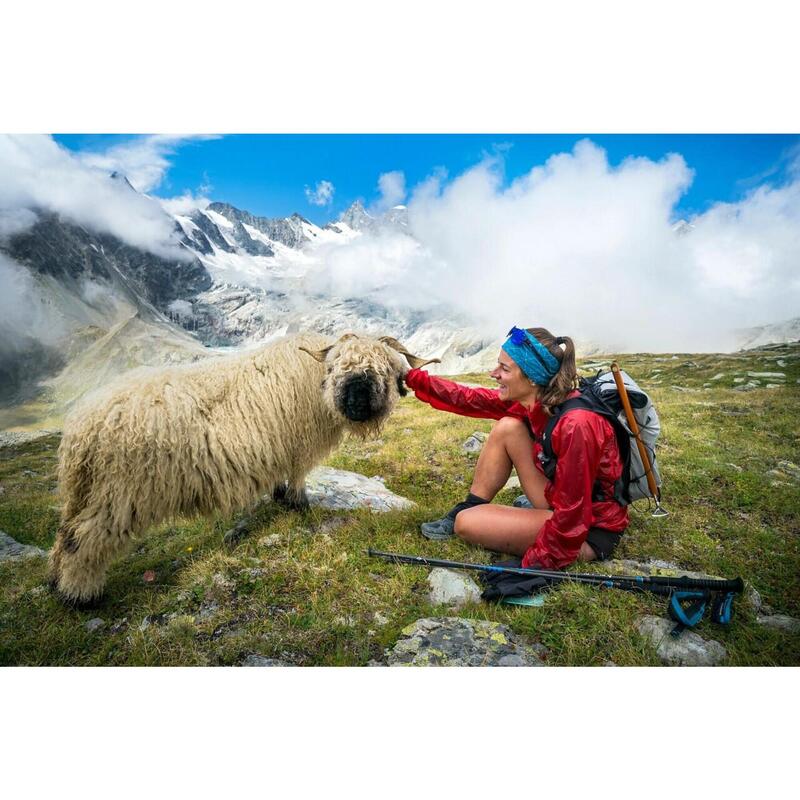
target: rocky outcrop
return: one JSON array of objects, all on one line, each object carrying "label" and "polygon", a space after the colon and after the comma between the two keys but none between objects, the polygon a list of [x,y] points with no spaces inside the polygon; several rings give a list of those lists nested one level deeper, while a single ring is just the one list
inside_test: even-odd
[{"label": "rocky outcrop", "polygon": [[446,617],[420,619],[403,629],[402,636],[386,656],[388,666],[542,666],[542,662],[534,646],[528,644],[504,625],[490,621]]}]

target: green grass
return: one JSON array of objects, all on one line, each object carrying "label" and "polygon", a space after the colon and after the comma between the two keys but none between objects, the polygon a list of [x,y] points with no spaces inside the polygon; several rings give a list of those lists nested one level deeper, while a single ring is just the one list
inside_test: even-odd
[{"label": "green grass", "polygon": [[[366,557],[367,547],[461,560],[489,560],[489,555],[458,541],[431,543],[418,534],[419,523],[439,515],[467,492],[476,456],[461,452],[461,444],[474,430],[490,431],[492,422],[439,413],[410,397],[404,399],[377,441],[348,440],[327,460],[331,466],[384,477],[388,488],[417,502],[414,510],[384,514],[330,512],[317,509],[299,513],[268,507],[252,535],[230,550],[221,543],[232,518],[176,519],[151,531],[132,554],[112,567],[103,605],[86,612],[63,608],[44,587],[45,565],[40,559],[0,565],[0,664],[230,665],[252,652],[305,665],[363,665],[394,644],[404,627],[422,616],[454,613],[428,603],[425,569],[390,564]],[[776,612],[800,617],[800,478],[780,462],[799,463],[800,346],[786,346],[732,355],[625,355],[618,359],[654,396],[664,426],[659,457],[669,518],[656,520],[637,507],[617,553],[620,558],[669,560],[693,570],[731,577],[741,575]],[[465,617],[499,621],[549,648],[548,663],[557,665],[658,665],[654,649],[637,634],[634,622],[644,614],[664,614],[662,599],[564,584],[552,591],[542,607],[511,607],[477,603],[455,613]],[[49,548],[58,522],[55,476],[57,435],[0,451],[0,529],[22,542]],[[722,642],[730,665],[797,665],[800,661],[800,637],[759,626],[748,603],[737,598],[733,625],[724,629],[704,620],[697,632]],[[733,378],[749,371],[786,372],[783,388],[735,392]],[[95,616],[107,621],[104,630],[88,634],[84,623]],[[492,384],[482,375],[464,375],[460,380]],[[510,502],[517,492],[505,491],[496,502]],[[147,569],[157,574],[152,584],[142,580]]]}]

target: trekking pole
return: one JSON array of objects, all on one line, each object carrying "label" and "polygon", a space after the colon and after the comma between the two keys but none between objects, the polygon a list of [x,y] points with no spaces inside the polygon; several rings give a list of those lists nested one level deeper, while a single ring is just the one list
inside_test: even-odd
[{"label": "trekking pole", "polygon": [[608,586],[616,584],[630,584],[632,588],[655,592],[685,590],[700,590],[739,593],[743,591],[744,585],[741,578],[729,579],[702,579],[685,577],[657,576],[624,576],[587,573],[572,573],[568,572],[453,561],[410,555],[377,551],[370,548],[367,552],[369,556],[381,558],[385,560],[422,566],[429,566],[513,574],[534,577],[540,577],[560,581],[570,581]]},{"label": "trekking pole", "polygon": [[649,489],[655,501],[656,508],[652,515],[654,517],[665,517],[669,513],[660,505],[660,492],[656,484],[649,455],[645,446],[641,439],[639,427],[631,406],[627,391],[618,364],[614,362],[610,366],[630,428],[636,442],[639,453],[642,460]]},{"label": "trekking pole", "polygon": [[696,579],[685,577],[653,576],[617,576],[573,573],[454,561],[378,551],[368,548],[368,555],[396,563],[472,570],[546,578],[550,580],[582,583],[603,588],[615,588],[630,591],[648,592],[667,597],[669,616],[677,623],[670,635],[678,636],[683,629],[696,625],[703,617],[712,592],[717,592],[712,608],[712,621],[725,626],[731,622],[733,594],[743,591],[744,585],[742,579]]}]

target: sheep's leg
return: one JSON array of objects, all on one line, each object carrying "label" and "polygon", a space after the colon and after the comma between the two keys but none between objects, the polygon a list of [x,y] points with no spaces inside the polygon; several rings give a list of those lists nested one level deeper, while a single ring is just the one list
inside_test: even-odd
[{"label": "sheep's leg", "polygon": [[104,528],[99,529],[88,521],[77,524],[73,522],[60,525],[50,556],[49,564],[51,585],[62,601],[71,606],[80,607],[90,606],[98,602],[102,596],[106,581],[107,571],[112,561],[129,549],[132,537]]},{"label": "sheep's leg", "polygon": [[305,475],[298,478],[292,478],[285,484],[279,484],[273,492],[273,500],[279,504],[290,510],[306,510],[309,506],[309,502],[305,488]]},{"label": "sheep's leg", "polygon": [[245,537],[251,532],[255,519],[264,508],[270,504],[272,499],[270,495],[266,495],[255,503],[245,514],[245,515],[236,522],[233,527],[226,532],[223,537],[223,542],[228,545],[233,545]]}]

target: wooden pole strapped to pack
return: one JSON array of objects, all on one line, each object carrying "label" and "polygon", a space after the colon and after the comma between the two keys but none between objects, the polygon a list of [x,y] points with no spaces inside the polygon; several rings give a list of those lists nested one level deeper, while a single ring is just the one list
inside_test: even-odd
[{"label": "wooden pole strapped to pack", "polygon": [[652,465],[648,451],[641,439],[639,427],[630,402],[618,363],[612,362],[611,369],[631,432],[636,443],[644,468],[649,489],[655,501],[656,507],[653,517],[667,516],[668,512],[660,505],[660,492],[657,486],[653,472]]}]

